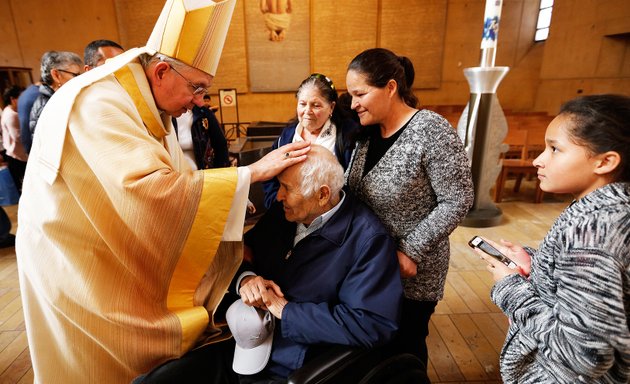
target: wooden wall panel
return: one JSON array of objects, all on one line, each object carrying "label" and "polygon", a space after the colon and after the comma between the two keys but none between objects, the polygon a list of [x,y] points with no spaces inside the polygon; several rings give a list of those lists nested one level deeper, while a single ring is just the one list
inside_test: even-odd
[{"label": "wooden wall panel", "polygon": [[[533,47],[539,47],[544,46],[544,43],[534,43],[535,31],[539,6],[538,2],[533,1],[523,0],[521,10],[522,8],[521,15],[518,26],[518,36],[515,42],[517,47],[516,52],[516,56],[514,59],[514,63],[518,64],[528,53]],[[540,61],[536,70],[540,71]]]},{"label": "wooden wall panel", "polygon": [[18,40],[22,51],[24,66],[33,68],[33,75],[34,79],[39,79],[39,65],[42,54],[49,50],[56,50],[73,51],[83,58],[83,48],[91,41],[97,39],[109,39],[117,41],[121,38],[118,34],[117,23],[113,1],[87,1],[57,0],[53,2],[43,2],[39,0],[10,0],[13,16],[18,34]]},{"label": "wooden wall panel", "polygon": [[421,106],[426,105],[465,105],[469,99],[469,86],[462,73],[461,76],[461,81],[443,81],[439,89],[420,89],[414,91],[415,95],[419,98]]},{"label": "wooden wall panel", "polygon": [[[630,3],[626,0],[611,0],[604,2],[592,0],[582,0],[569,2],[559,2],[554,5],[550,35],[546,43],[547,47],[542,65],[541,78],[546,79],[560,78],[569,79],[580,77],[606,77],[613,75],[609,66],[617,67],[613,72],[621,70],[630,58],[622,52],[619,56],[619,48],[624,51],[628,43],[627,35],[630,31]],[[625,33],[626,37],[617,39],[605,36],[614,33]],[[554,54],[562,51],[562,55]]]},{"label": "wooden wall panel", "polygon": [[296,116],[296,101],[294,92],[288,93],[251,93],[238,96],[239,106],[239,114],[241,122],[266,121],[287,122]]},{"label": "wooden wall panel", "polygon": [[414,88],[439,88],[441,81],[445,31],[446,27],[447,0],[391,0],[382,2],[381,17],[380,42],[379,46],[393,51],[399,55],[408,57],[414,65],[415,75]]},{"label": "wooden wall panel", "polygon": [[594,94],[611,93],[624,94],[630,97],[630,76],[623,78],[589,78],[567,79],[555,79],[541,80],[538,87],[536,102],[533,109],[537,111],[544,111],[552,115],[557,114],[562,103],[579,96]]},{"label": "wooden wall panel", "polygon": [[377,0],[354,0],[334,1],[312,0],[311,36],[312,42],[311,46],[312,68],[313,72],[320,72],[330,77],[339,89],[346,89],[345,80],[347,64],[358,54],[365,49],[376,47],[377,41],[377,24],[378,4]]},{"label": "wooden wall panel", "polygon": [[530,81],[537,77],[540,69],[544,45],[534,43],[533,39],[538,10],[538,2],[526,0],[505,0],[502,9],[502,18],[500,26],[496,62],[496,66],[509,66],[510,70],[500,85],[497,93],[501,104],[514,111],[530,110],[534,105],[538,85],[537,81]]},{"label": "wooden wall panel", "polygon": [[579,10],[583,10],[585,14],[596,15],[598,6],[593,1],[577,1],[575,2],[555,2],[552,17],[552,23],[548,40],[545,42],[547,51],[551,53],[544,55],[541,73],[542,79],[561,78],[569,79],[584,76],[592,76],[595,72],[597,61],[597,55],[601,42],[601,36],[592,26],[593,20],[584,16]]},{"label": "wooden wall panel", "polygon": [[[310,70],[324,73],[331,77],[340,90],[345,89],[345,72],[349,61],[364,49],[384,46],[411,58],[417,70],[416,92],[424,105],[460,105],[467,102],[470,93],[463,72],[464,68],[478,66],[485,0],[353,0],[335,1],[311,0],[311,41]],[[630,2],[626,0],[587,0],[559,1],[555,2],[550,39],[543,43],[533,43],[533,27],[536,23],[538,0],[504,0],[501,28],[498,41],[497,65],[509,65],[510,71],[498,90],[502,106],[513,111],[545,111],[555,113],[560,103],[579,94],[607,91],[629,94],[630,60],[629,39],[618,34],[630,31]],[[34,78],[39,77],[39,61],[43,52],[52,49],[73,51],[81,54],[85,45],[92,40],[103,37],[117,41],[127,48],[145,44],[165,0],[97,0],[44,2],[40,0],[0,0],[0,30],[3,42],[0,46],[0,65],[32,66]],[[262,120],[284,121],[295,114],[295,101],[292,93],[251,94],[248,87],[247,51],[243,1],[238,0],[212,91],[215,95],[219,88],[237,88],[239,92],[240,112],[243,121]]]},{"label": "wooden wall panel", "polygon": [[597,63],[595,76],[600,77],[613,77],[619,75],[626,77],[630,77],[630,39],[617,37],[603,37],[601,48]]},{"label": "wooden wall panel", "polygon": [[[500,25],[498,36],[497,57],[496,55],[495,65],[500,66],[506,66],[513,67],[517,60],[517,52],[519,48],[518,42],[520,35],[520,25],[523,14],[523,1],[519,0],[504,0],[502,9]],[[479,26],[482,26],[483,15],[479,22]],[[481,41],[481,32],[477,38]],[[534,39],[532,33],[530,42]],[[529,3],[535,3],[531,1]]]},{"label": "wooden wall panel", "polygon": [[245,22],[244,1],[238,1],[235,7],[233,16],[217,71],[211,91],[213,93],[218,93],[218,89],[223,88],[236,88],[239,93],[249,91],[248,82],[248,77],[247,54],[245,38],[246,29]]},{"label": "wooden wall panel", "polygon": [[154,25],[157,20],[165,2],[162,0],[114,0],[117,18],[118,18],[118,28],[120,32],[120,43],[127,49],[135,47],[140,47],[145,45],[152,31]]},{"label": "wooden wall panel", "polygon": [[[479,0],[449,0],[447,5],[446,26],[443,52],[441,84],[438,89],[432,90],[423,89],[416,92],[420,99],[421,104],[442,105],[463,105],[467,103],[469,98],[469,87],[462,70],[465,68],[479,65],[479,53],[483,24],[484,2]],[[499,44],[501,44],[501,37],[499,33]]]},{"label": "wooden wall panel", "polygon": [[544,51],[544,46],[540,45],[536,45],[531,48],[515,65],[510,67],[510,70],[498,88],[497,93],[500,102],[504,109],[509,109],[513,111],[530,111],[535,104],[539,83],[535,80],[538,76],[540,65]]},{"label": "wooden wall panel", "polygon": [[[552,113],[556,113],[563,102],[580,95],[608,92],[620,93],[630,95],[630,41],[627,36],[630,31],[630,3],[626,0],[609,0],[604,2],[593,0],[580,0],[567,2],[555,2],[550,33],[547,40],[541,66],[538,95],[534,108]],[[609,37],[605,35],[625,33],[625,37]]]},{"label": "wooden wall panel", "polygon": [[[482,37],[484,6],[485,2],[480,0],[450,0],[448,4],[446,31],[444,46],[443,81],[466,81],[463,74],[463,68],[479,66],[481,35]],[[498,45],[499,43],[498,51],[501,51],[501,32],[499,32]]]},{"label": "wooden wall panel", "polygon": [[0,51],[0,66],[10,66],[21,67],[25,66],[16,31],[15,24],[13,19],[10,0],[0,0],[0,36],[2,48]]}]

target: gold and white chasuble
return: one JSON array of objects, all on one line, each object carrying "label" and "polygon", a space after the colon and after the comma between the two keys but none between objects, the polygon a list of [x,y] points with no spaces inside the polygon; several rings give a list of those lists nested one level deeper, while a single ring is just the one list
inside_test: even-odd
[{"label": "gold and white chasuble", "polygon": [[241,261],[240,247],[230,252],[229,243],[220,243],[222,239],[236,241],[241,239],[250,176],[246,169],[231,168],[193,172],[188,167],[172,130],[169,116],[160,117],[143,70],[135,58],[147,48],[131,50],[67,83],[51,99],[41,115],[30,156],[18,213],[19,225],[16,244],[20,282],[26,326],[36,383],[129,383],[133,378],[170,359],[179,357],[209,335],[223,337],[211,317]]}]

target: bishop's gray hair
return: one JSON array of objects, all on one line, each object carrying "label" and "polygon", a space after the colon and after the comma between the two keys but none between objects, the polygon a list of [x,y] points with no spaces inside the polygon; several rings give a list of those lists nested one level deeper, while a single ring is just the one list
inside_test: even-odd
[{"label": "bishop's gray hair", "polygon": [[165,62],[169,64],[177,69],[184,67],[190,67],[182,62],[178,60],[158,52],[152,55],[145,53],[138,56],[138,58],[142,66],[145,70],[152,64],[156,62],[161,62],[159,61]]}]

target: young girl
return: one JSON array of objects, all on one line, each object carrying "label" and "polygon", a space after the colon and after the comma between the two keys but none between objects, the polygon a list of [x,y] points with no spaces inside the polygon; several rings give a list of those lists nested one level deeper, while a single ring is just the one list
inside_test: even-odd
[{"label": "young girl", "polygon": [[515,271],[480,251],[475,251],[487,262],[496,282],[491,292],[492,299],[510,319],[510,326],[500,359],[502,379],[507,383],[628,383],[630,376],[630,97],[616,95],[598,95],[578,98],[563,105],[559,114],[550,124],[546,132],[546,149],[533,163],[538,169],[541,189],[547,192],[574,194],[575,200],[557,219],[538,250],[523,248],[502,240],[501,244],[489,242],[520,266]]}]

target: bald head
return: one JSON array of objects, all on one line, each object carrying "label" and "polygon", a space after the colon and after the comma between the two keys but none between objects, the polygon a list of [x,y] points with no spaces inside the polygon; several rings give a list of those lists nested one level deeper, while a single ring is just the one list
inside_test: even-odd
[{"label": "bald head", "polygon": [[311,145],[311,148],[305,161],[292,166],[298,168],[301,179],[301,189],[303,194],[309,196],[316,192],[322,185],[329,185],[332,196],[337,196],[344,183],[344,172],[342,167],[334,154],[327,149],[319,145]]},{"label": "bald head", "polygon": [[278,177],[280,187],[276,198],[284,205],[285,218],[289,221],[301,223],[308,225],[317,217],[333,208],[340,201],[340,193],[344,180],[343,169],[334,155],[328,150],[318,145],[312,145],[306,160],[284,170]]}]

